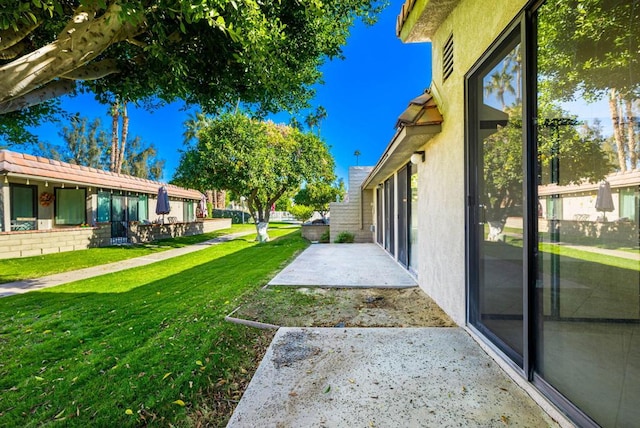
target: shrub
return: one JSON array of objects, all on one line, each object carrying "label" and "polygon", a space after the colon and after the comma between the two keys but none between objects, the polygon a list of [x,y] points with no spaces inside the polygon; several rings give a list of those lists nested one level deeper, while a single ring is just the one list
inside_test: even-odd
[{"label": "shrub", "polygon": [[330,231],[328,228],[326,231],[322,233],[319,239],[319,242],[324,243],[329,243],[330,241]]},{"label": "shrub", "polygon": [[313,216],[315,210],[311,207],[299,204],[289,207],[289,211],[298,221],[305,222]]},{"label": "shrub", "polygon": [[212,213],[213,215],[213,204],[211,202],[207,202],[207,217],[209,218],[213,218]]},{"label": "shrub", "polygon": [[353,243],[355,239],[355,235],[352,233],[345,231],[339,233],[334,242],[337,243]]},{"label": "shrub", "polygon": [[251,219],[251,215],[249,213],[239,210],[213,209],[212,218],[232,218],[232,224],[238,224],[243,223],[243,215],[244,217],[244,223],[249,223]]}]

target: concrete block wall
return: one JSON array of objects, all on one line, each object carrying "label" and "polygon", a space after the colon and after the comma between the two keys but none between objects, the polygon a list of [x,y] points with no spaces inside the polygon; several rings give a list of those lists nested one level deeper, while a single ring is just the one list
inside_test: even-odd
[{"label": "concrete block wall", "polygon": [[363,243],[372,242],[372,235],[370,228],[373,223],[371,205],[373,201],[373,191],[366,191],[362,195],[360,187],[373,168],[366,166],[355,166],[349,168],[348,194],[345,202],[330,204],[331,221],[330,230],[330,236],[331,242],[334,242],[338,235],[342,232],[346,231],[355,235],[355,242]]},{"label": "concrete block wall", "polygon": [[130,223],[128,233],[129,241],[134,244],[148,242],[155,240],[184,236],[188,236],[206,233],[231,227],[231,219],[206,219],[208,220],[185,223],[157,224],[148,224]]},{"label": "concrete block wall", "polygon": [[320,224],[318,225],[303,225],[301,229],[302,231],[302,237],[312,242],[316,241],[320,241],[321,236],[326,232],[330,230],[330,225],[324,225]]},{"label": "concrete block wall", "polygon": [[26,257],[69,251],[79,250],[108,245],[110,238],[110,224],[100,224],[95,227],[83,228],[78,227],[59,229],[24,231],[4,232],[0,233],[0,259]]}]

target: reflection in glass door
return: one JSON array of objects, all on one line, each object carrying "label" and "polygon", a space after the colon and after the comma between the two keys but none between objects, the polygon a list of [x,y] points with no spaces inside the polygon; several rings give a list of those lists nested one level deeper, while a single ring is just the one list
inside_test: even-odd
[{"label": "reflection in glass door", "polygon": [[580,9],[565,2],[549,2],[537,10],[536,18],[538,43],[537,52],[536,142],[538,150],[538,246],[536,359],[535,374],[599,425],[610,427],[631,427],[640,424],[640,255],[638,233],[638,187],[640,183],[638,144],[640,138],[637,117],[640,113],[639,37],[640,2],[627,0],[582,2]]},{"label": "reflection in glass door", "polygon": [[522,108],[520,31],[514,31],[489,57],[469,79],[470,116],[469,171],[470,211],[469,215],[470,231],[470,262],[469,280],[470,294],[469,313],[471,323],[493,342],[517,364],[523,366],[523,291],[524,287],[523,268],[523,147]]}]

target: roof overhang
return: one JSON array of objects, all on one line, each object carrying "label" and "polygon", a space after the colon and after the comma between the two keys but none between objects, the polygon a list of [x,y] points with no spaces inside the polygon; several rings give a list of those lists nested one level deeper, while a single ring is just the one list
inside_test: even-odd
[{"label": "roof overhang", "polygon": [[401,167],[409,162],[411,155],[429,141],[432,137],[440,132],[443,118],[430,91],[426,92],[410,101],[408,106],[399,117],[396,124],[397,131],[376,165],[360,187],[364,190],[372,189]]},{"label": "roof overhang", "polygon": [[396,24],[396,34],[404,43],[427,42],[431,41],[436,31],[460,2],[460,0],[407,0],[403,5]]},{"label": "roof overhang", "polygon": [[82,186],[92,186],[100,188],[155,194],[160,186],[165,186],[170,197],[198,200],[203,196],[199,191],[159,182],[97,169],[26,154],[13,152],[6,150],[0,150],[0,175],[17,178],[36,180],[49,181],[62,184]]},{"label": "roof overhang", "polygon": [[412,154],[427,142],[435,135],[441,131],[441,124],[428,124],[430,125],[412,126],[407,126],[403,127],[397,131],[391,142],[374,168],[362,185],[362,190],[368,190],[373,189],[386,178],[408,162]]}]

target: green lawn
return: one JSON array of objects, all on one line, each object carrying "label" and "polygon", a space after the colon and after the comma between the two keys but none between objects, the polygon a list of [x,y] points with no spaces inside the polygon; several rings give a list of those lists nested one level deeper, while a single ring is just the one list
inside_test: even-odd
[{"label": "green lawn", "polygon": [[162,426],[225,425],[232,402],[239,397],[239,388],[249,379],[265,340],[271,333],[225,322],[223,317],[234,309],[243,296],[259,289],[298,252],[308,245],[297,230],[278,229],[269,231],[273,241],[258,245],[251,235],[164,262],[42,290],[0,299],[0,426],[136,426],[148,424]]},{"label": "green lawn", "polygon": [[230,228],[199,235],[160,240],[148,245],[118,246],[95,248],[70,252],[58,253],[32,257],[0,260],[0,283],[5,283],[60,273],[147,255],[152,253],[202,242],[225,234],[255,230],[255,225],[234,225]]}]

